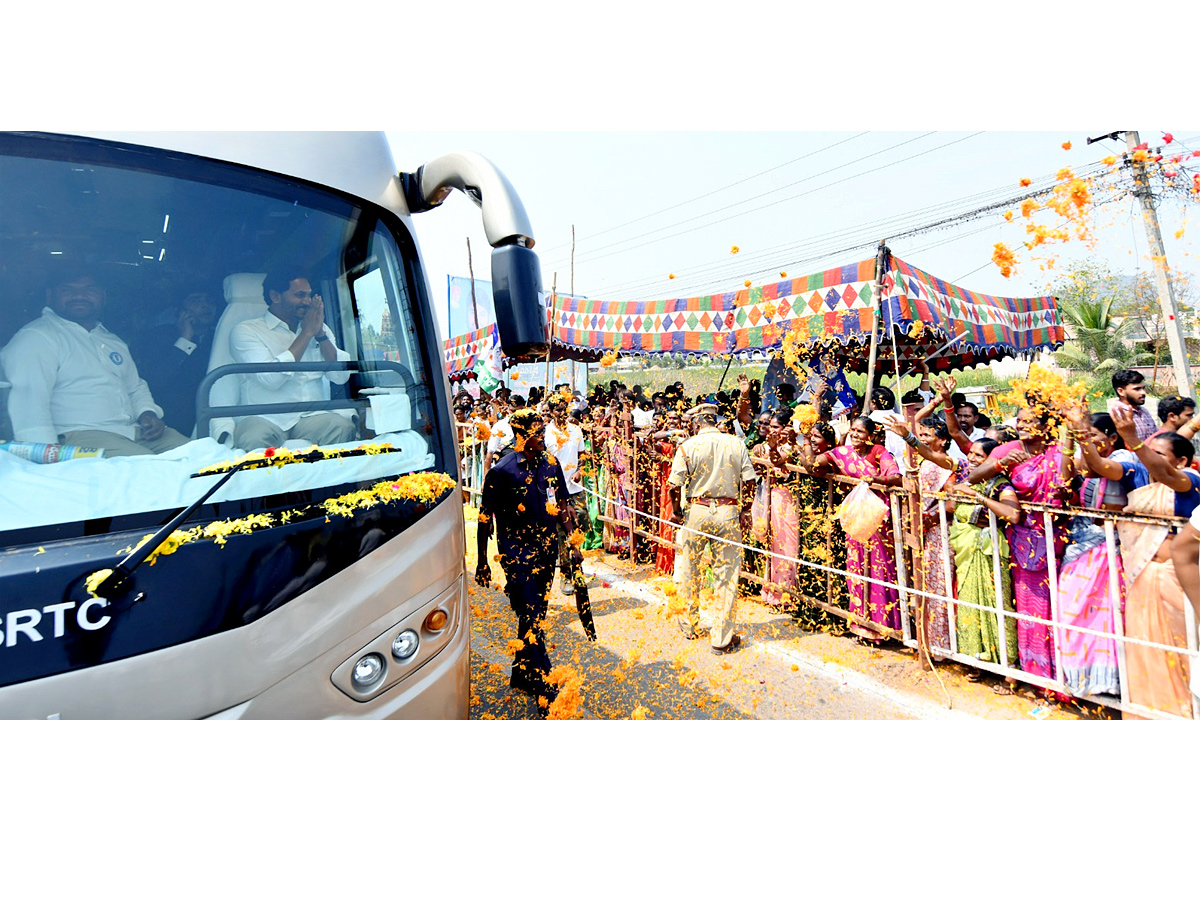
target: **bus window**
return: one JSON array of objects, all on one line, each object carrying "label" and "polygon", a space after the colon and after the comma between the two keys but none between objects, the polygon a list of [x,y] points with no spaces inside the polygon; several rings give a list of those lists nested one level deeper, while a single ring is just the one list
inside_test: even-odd
[{"label": "bus window", "polygon": [[[106,531],[150,529],[203,494],[214,478],[197,474],[266,451],[266,446],[236,446],[237,424],[258,414],[287,434],[325,414],[343,419],[345,438],[332,443],[303,436],[279,444],[295,453],[317,444],[325,451],[387,445],[387,452],[239,472],[196,516],[196,523],[288,508],[298,494],[318,500],[413,471],[453,472],[453,449],[433,387],[441,381],[433,336],[416,303],[416,249],[406,229],[383,210],[296,181],[220,163],[90,141],[48,141],[10,135],[0,139],[0,376],[6,441],[0,448],[0,547]],[[293,359],[271,344],[270,359],[254,371],[229,373],[201,391],[220,364],[244,362],[234,337],[245,329],[279,337],[286,346],[297,332],[268,306],[262,276],[290,265],[308,284],[301,305],[321,295],[325,324],[344,370],[272,372]],[[146,442],[145,412],[152,431],[178,432],[179,441]],[[300,361],[324,364],[320,340],[313,339]],[[285,385],[282,392],[259,390],[256,379]],[[212,424],[224,418],[235,425],[218,434]]]}]

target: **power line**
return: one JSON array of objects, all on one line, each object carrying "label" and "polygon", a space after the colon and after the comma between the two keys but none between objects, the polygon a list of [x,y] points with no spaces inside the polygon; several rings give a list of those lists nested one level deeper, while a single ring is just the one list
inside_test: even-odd
[{"label": "power line", "polygon": [[[707,212],[698,214],[690,219],[666,225],[637,235],[595,248],[590,252],[595,253],[645,238],[698,219],[714,215],[774,194],[779,191],[787,189],[837,171],[898,148],[933,135],[938,132],[928,132],[917,137],[906,140],[859,158],[806,177],[778,188],[767,191]],[[592,261],[605,256],[591,256],[578,260],[581,262]],[[735,218],[746,213],[741,213],[718,221],[726,221],[730,218]],[[896,164],[907,160],[898,160]],[[654,243],[658,241],[650,241]]]},{"label": "power line", "polygon": [[[1005,206],[1013,205],[1048,192],[1059,182],[1056,176],[1043,176],[1030,185],[1031,189],[1014,197],[1008,187],[995,189],[965,198],[961,198],[825,235],[818,238],[770,249],[750,259],[779,258],[782,253],[823,250],[819,255],[798,261],[792,258],[786,266],[805,265],[809,259],[821,259],[839,253],[874,245],[879,238],[897,239],[958,224]],[[678,287],[690,295],[691,284],[723,277],[736,269],[741,274],[757,275],[770,269],[750,270],[746,258],[736,262],[726,261],[701,269],[696,274],[704,276],[681,283]],[[620,293],[642,290],[660,283],[660,278],[625,283],[605,290],[605,295],[618,300]],[[929,222],[928,216],[969,202],[973,208]],[[865,238],[862,242],[832,250],[840,241],[861,235]],[[1086,177],[1094,173],[1084,168],[1078,173]],[[1090,169],[1104,169],[1103,164],[1097,162]]]},{"label": "power line", "polygon": [[[767,169],[701,195],[644,215],[615,226],[581,237],[580,241],[588,240],[620,229],[636,223],[699,201],[780,169],[855,140],[871,133],[865,131]],[[565,243],[546,248],[548,253],[569,245]]]},{"label": "power line", "polygon": [[[847,182],[929,154],[977,136],[984,132],[977,132],[967,136],[910,156],[829,183],[798,194],[776,200],[735,214],[718,220],[648,241],[643,242],[640,247],[660,242],[667,239],[678,237],[700,230],[784,203],[790,202]],[[614,255],[612,252],[586,258],[583,262],[592,262]],[[647,234],[653,234],[666,229],[659,229]],[[750,199],[758,199],[763,196],[769,196],[769,193]]]}]

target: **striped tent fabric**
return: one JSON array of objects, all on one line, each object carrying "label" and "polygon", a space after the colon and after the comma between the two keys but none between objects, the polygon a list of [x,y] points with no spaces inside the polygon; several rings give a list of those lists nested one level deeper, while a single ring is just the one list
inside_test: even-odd
[{"label": "striped tent fabric", "polygon": [[[569,300],[557,305],[551,339],[562,348],[600,352],[616,350],[623,355],[677,353],[690,355],[743,354],[780,349],[786,331],[800,328],[813,352],[840,357],[848,370],[865,370],[866,358],[860,350],[870,342],[872,307],[877,289],[874,258],[805,276],[756,287],[706,296],[645,301]],[[901,358],[925,358],[937,353],[936,368],[964,367],[992,359],[1062,346],[1063,329],[1054,297],[1002,298],[973,292],[951,284],[893,257],[882,283],[884,296],[881,306],[885,324],[894,326]],[[880,341],[880,359],[891,359],[891,339]]]},{"label": "striped tent fabric", "polygon": [[551,339],[566,348],[597,351],[617,350],[623,354],[684,353],[698,355],[740,353],[779,348],[786,328],[803,327],[815,338],[849,341],[868,334],[871,322],[871,303],[875,289],[875,263],[873,259],[798,278],[787,279],[763,286],[698,297],[642,301],[564,300],[557,306]]},{"label": "striped tent fabric", "polygon": [[[736,355],[742,358],[779,349],[788,330],[799,330],[811,352],[835,359],[848,371],[865,371],[876,292],[875,258],[751,288],[695,297],[619,302],[560,296],[555,301],[550,323],[553,358],[592,360],[614,349],[622,355]],[[1065,334],[1055,297],[1007,298],[973,292],[932,275],[893,256],[882,280],[881,314],[884,326],[877,354],[882,362],[893,358],[892,336],[901,359],[930,359],[937,369],[963,368],[1001,358],[1061,347]],[[451,380],[470,377],[479,351],[491,340],[495,325],[446,341],[446,364]]]},{"label": "striped tent fabric", "polygon": [[917,321],[934,330],[945,342],[956,337],[955,345],[959,352],[973,352],[986,355],[998,352],[1013,355],[1062,346],[1065,334],[1055,297],[1009,298],[980,294],[949,283],[894,257],[884,282],[886,301],[883,306],[884,322],[907,334]]},{"label": "striped tent fabric", "polygon": [[492,324],[484,328],[461,335],[444,341],[444,362],[448,377],[452,382],[474,377],[473,369],[481,352],[489,349],[495,339],[496,325]]}]

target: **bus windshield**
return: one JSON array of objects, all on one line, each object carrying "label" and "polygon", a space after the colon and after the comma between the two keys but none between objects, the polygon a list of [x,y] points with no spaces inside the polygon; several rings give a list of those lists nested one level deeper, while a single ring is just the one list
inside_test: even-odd
[{"label": "bus windshield", "polygon": [[281,176],[180,154],[90,140],[7,135],[0,142],[0,548],[86,536],[154,528],[203,495],[230,466],[251,456],[275,463],[239,471],[195,516],[201,522],[275,511],[326,499],[412,472],[453,472],[453,450],[441,405],[438,360],[415,244],[399,218],[368,203]]}]

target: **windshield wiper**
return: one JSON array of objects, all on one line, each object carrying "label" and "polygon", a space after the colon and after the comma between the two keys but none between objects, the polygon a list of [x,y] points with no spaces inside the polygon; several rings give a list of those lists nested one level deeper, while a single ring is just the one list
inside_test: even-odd
[{"label": "windshield wiper", "polygon": [[175,516],[149,539],[122,559],[106,578],[92,589],[92,593],[107,600],[113,601],[125,586],[133,572],[156,550],[218,490],[228,482],[235,474],[252,461],[244,460],[233,467],[221,479],[199,498]]}]

